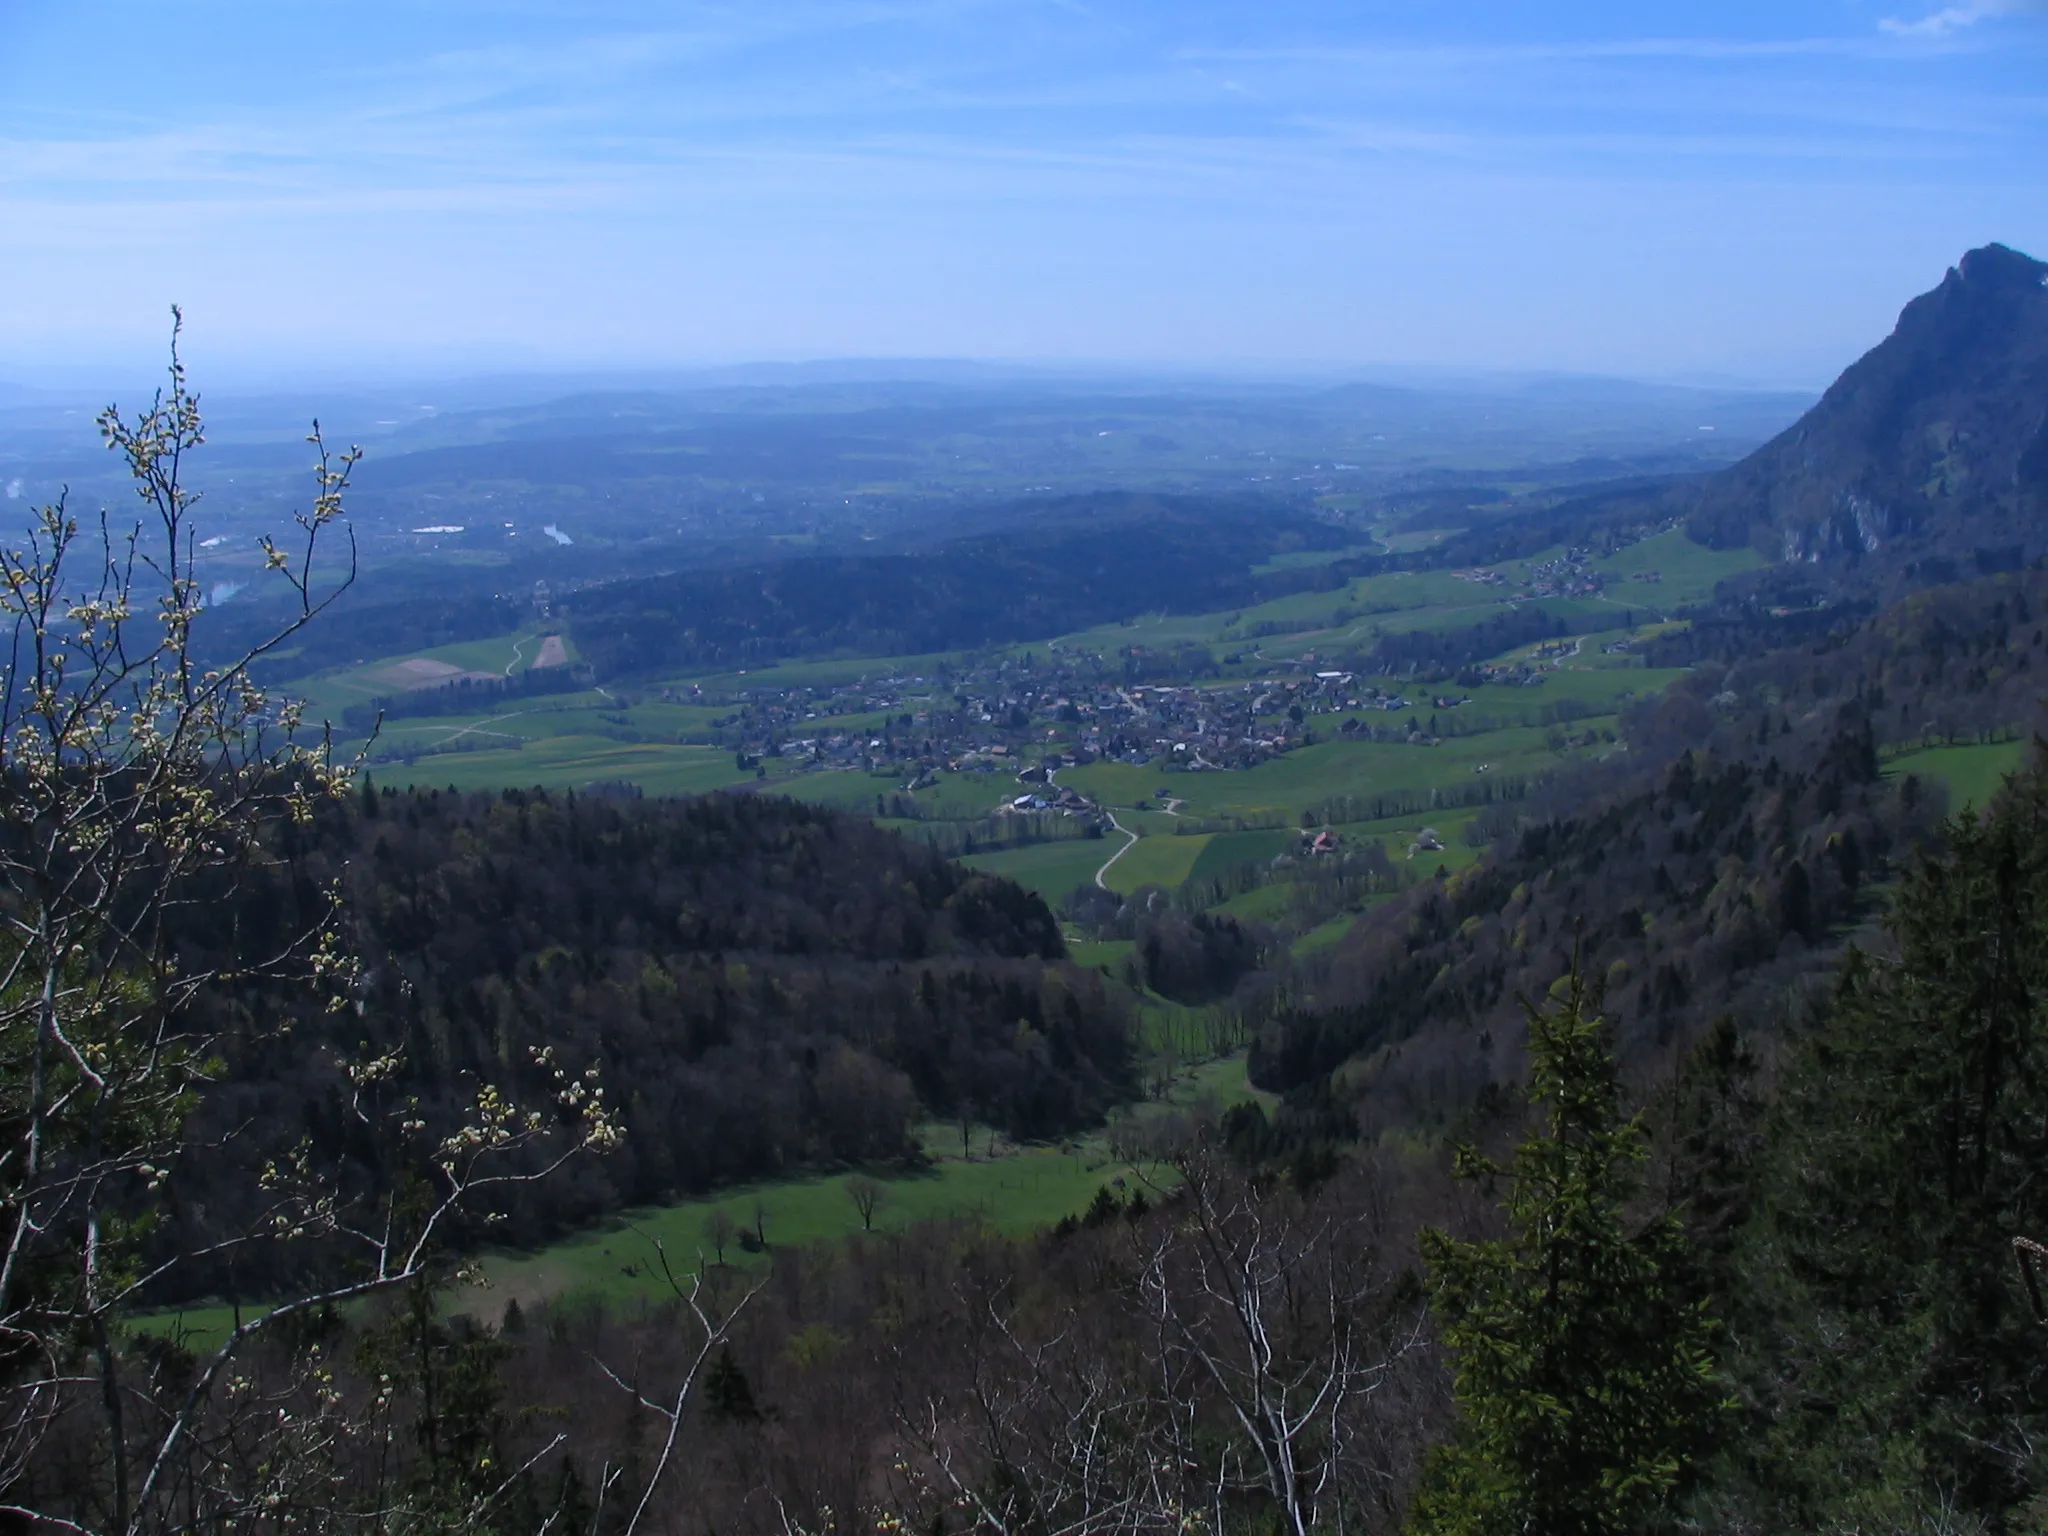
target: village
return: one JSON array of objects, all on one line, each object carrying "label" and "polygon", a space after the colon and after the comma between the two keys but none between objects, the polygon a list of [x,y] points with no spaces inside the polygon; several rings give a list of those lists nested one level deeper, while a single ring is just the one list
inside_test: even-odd
[{"label": "village", "polygon": [[[1193,774],[1245,770],[1321,740],[1366,740],[1435,745],[1438,717],[1470,702],[1464,692],[1408,688],[1318,664],[1313,656],[1269,664],[1254,677],[1128,682],[1119,677],[1129,657],[1054,650],[996,654],[932,673],[776,686],[772,672],[716,699],[695,688],[677,700],[727,707],[712,723],[712,740],[734,752],[739,766],[776,773],[853,770],[893,780],[896,788],[915,793],[951,774],[1005,775],[1019,787],[1002,801],[1001,812],[1100,817],[1103,810],[1087,797],[1055,782],[1059,770],[1106,760]],[[1471,680],[1542,682],[1542,662],[1486,669]]]}]

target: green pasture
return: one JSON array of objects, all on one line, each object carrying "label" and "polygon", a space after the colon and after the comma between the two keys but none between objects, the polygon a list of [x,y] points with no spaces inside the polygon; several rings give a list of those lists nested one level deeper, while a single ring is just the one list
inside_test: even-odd
[{"label": "green pasture", "polygon": [[2025,738],[2011,741],[1926,748],[1891,758],[1883,766],[1890,776],[1917,775],[1939,781],[1948,788],[1951,810],[1958,813],[1968,806],[1983,810],[2000,788],[2003,777],[2024,765],[2032,743]]},{"label": "green pasture", "polygon": [[[1327,741],[1304,747],[1249,769],[1224,772],[1168,772],[1156,767],[1106,762],[1065,770],[1060,779],[1106,804],[1126,805],[1149,800],[1155,788],[1184,800],[1183,814],[1196,817],[1279,816],[1292,824],[1302,812],[1333,796],[1428,790],[1447,783],[1470,781],[1483,763],[1490,772],[1506,775],[1531,771],[1592,754],[1587,748],[1557,754],[1545,745],[1546,730],[1534,727],[1509,727],[1477,736],[1446,739],[1434,747],[1381,742]],[[1594,717],[1574,724],[1575,731],[1614,725],[1614,719]]]},{"label": "green pasture", "polygon": [[1058,637],[1052,641],[1017,644],[1003,648],[1006,654],[1020,656],[1027,652],[1042,653],[1050,649],[1077,652],[1097,652],[1112,655],[1128,647],[1162,648],[1184,643],[1206,644],[1215,638],[1229,614],[1210,613],[1190,615],[1149,614],[1124,623],[1109,623]]},{"label": "green pasture", "polygon": [[781,661],[750,669],[692,674],[665,680],[665,686],[686,688],[697,685],[709,694],[737,694],[752,688],[834,687],[850,683],[920,677],[935,687],[937,673],[963,665],[970,653],[957,651],[893,657],[854,657]]},{"label": "green pasture", "polygon": [[873,816],[877,798],[890,796],[902,790],[903,780],[901,775],[879,775],[863,770],[829,770],[817,772],[794,774],[775,782],[775,793],[808,803]]},{"label": "green pasture", "polygon": [[1126,895],[1148,884],[1176,888],[1187,880],[1211,839],[1205,835],[1183,836],[1149,835],[1142,838],[1110,867],[1104,878],[1111,888]]},{"label": "green pasture", "polygon": [[1269,863],[1274,857],[1293,850],[1299,842],[1299,835],[1293,830],[1277,830],[1214,834],[1202,839],[1205,845],[1191,867],[1188,879],[1205,879],[1218,877],[1246,863]]},{"label": "green pasture", "polygon": [[[679,1280],[715,1261],[704,1228],[711,1211],[722,1207],[737,1226],[751,1228],[758,1199],[770,1252],[844,1238],[862,1229],[842,1173],[732,1189],[665,1207],[635,1212],[616,1225],[575,1235],[535,1254],[492,1254],[480,1263],[483,1284],[455,1286],[445,1298],[447,1308],[494,1323],[510,1299],[529,1306],[549,1298],[573,1296],[629,1305],[670,1295],[660,1266],[663,1251]],[[968,1161],[950,1157],[926,1173],[879,1176],[885,1194],[874,1215],[875,1229],[886,1232],[933,1218],[977,1218],[1014,1234],[1040,1229],[1083,1209],[1103,1185],[1129,1173],[1098,1138],[1082,1146],[1008,1148]],[[137,1325],[157,1334],[179,1330],[195,1347],[216,1347],[233,1324],[234,1308],[211,1303],[138,1319]],[[760,1262],[733,1240],[726,1245],[726,1263],[744,1265]],[[985,1128],[972,1134],[978,1154],[986,1148]],[[942,1127],[933,1139],[958,1135]]]},{"label": "green pasture", "polygon": [[1124,964],[1135,952],[1135,942],[1131,940],[1068,940],[1069,955],[1075,963],[1089,968],[1106,968],[1113,977],[1120,975]]},{"label": "green pasture", "polygon": [[[713,1261],[704,1226],[713,1209],[723,1208],[737,1227],[752,1227],[758,1200],[770,1255],[818,1242],[847,1241],[862,1229],[842,1170],[735,1188],[662,1207],[634,1211],[602,1228],[575,1234],[538,1252],[487,1254],[479,1265],[483,1284],[452,1288],[443,1306],[494,1323],[510,1299],[529,1305],[545,1299],[572,1297],[629,1305],[670,1295],[659,1262],[664,1252],[679,1279]],[[962,1157],[959,1127],[932,1123],[920,1135],[931,1163],[919,1171],[870,1170],[884,1194],[874,1213],[874,1230],[884,1234],[930,1219],[969,1219],[1015,1234],[1030,1233],[1083,1210],[1106,1184],[1139,1182],[1131,1165],[1113,1155],[1107,1131],[1099,1130],[1058,1145],[1019,1145],[1003,1141],[983,1125],[969,1128],[970,1155]],[[1272,1101],[1248,1084],[1242,1051],[1179,1071],[1165,1099],[1113,1112],[1112,1120],[1198,1106],[1218,1108],[1249,1100]],[[237,1308],[215,1302],[134,1317],[128,1326],[162,1336],[176,1332],[193,1348],[217,1347],[237,1318]],[[1147,1009],[1147,1040],[1174,1035],[1176,1019],[1199,1012],[1164,1004]],[[724,1259],[735,1267],[754,1267],[765,1260],[742,1249],[730,1241]],[[262,1310],[247,1304],[239,1316]]]},{"label": "green pasture", "polygon": [[1345,911],[1296,937],[1289,948],[1296,959],[1304,958],[1331,947],[1343,938],[1357,920],[1357,913]]},{"label": "green pasture", "polygon": [[[1593,563],[1610,580],[1609,597],[1623,601],[1640,593],[1642,606],[1667,608],[1708,598],[1718,583],[1764,563],[1761,555],[1751,547],[1717,550],[1694,543],[1682,529],[1670,529]],[[1647,571],[1657,571],[1663,579],[1656,583],[1635,583],[1625,578]]]},{"label": "green pasture", "polygon": [[1182,816],[1149,807],[1165,805],[1167,800],[1151,799],[1144,804],[1116,810],[1117,821],[1124,828],[1145,837],[1174,835],[1183,830],[1184,822]]},{"label": "green pasture", "polygon": [[566,629],[527,629],[513,634],[464,642],[366,661],[324,673],[286,691],[305,699],[315,715],[324,710],[338,711],[347,706],[404,691],[401,686],[384,674],[399,663],[416,658],[439,661],[469,671],[515,676],[532,665],[545,633],[560,633],[570,661],[577,660],[576,647]]},{"label": "green pasture", "polygon": [[703,737],[719,711],[658,701],[622,707],[618,701],[593,692],[510,701],[493,710],[457,715],[384,720],[369,747],[375,772],[390,777],[389,759],[408,757],[421,759],[404,771],[427,781],[438,781],[437,772],[425,760],[436,754],[497,747],[511,752],[559,738],[657,748],[687,744],[692,752],[714,750],[690,740]]},{"label": "green pasture", "polygon": [[1249,921],[1270,925],[1279,925],[1285,920],[1292,897],[1292,891],[1286,883],[1276,883],[1258,887],[1225,900],[1211,910]]},{"label": "green pasture", "polygon": [[[1378,553],[1377,545],[1360,544],[1334,550],[1301,550],[1278,553],[1264,563],[1254,568],[1254,574],[1264,574],[1287,569],[1312,568],[1333,563],[1339,560]],[[1323,505],[1333,505],[1348,498],[1327,496],[1318,498]]]},{"label": "green pasture", "polygon": [[[850,1238],[862,1228],[841,1172],[745,1187],[632,1214],[611,1228],[575,1235],[536,1254],[496,1255],[483,1260],[489,1302],[466,1307],[458,1294],[450,1307],[493,1318],[513,1296],[525,1303],[552,1296],[591,1295],[615,1304],[666,1296],[658,1255],[664,1250],[678,1274],[692,1272],[712,1258],[703,1232],[712,1209],[723,1208],[738,1226],[751,1226],[757,1199],[770,1251]],[[1055,1146],[1019,1146],[999,1141],[993,1157],[987,1151],[991,1132],[980,1126],[970,1132],[971,1157],[961,1158],[958,1127],[934,1125],[924,1132],[928,1152],[941,1154],[928,1170],[912,1173],[874,1171],[885,1193],[873,1216],[876,1231],[888,1232],[930,1219],[972,1219],[1016,1235],[1041,1229],[1085,1208],[1103,1186],[1119,1179],[1136,1182],[1130,1166],[1113,1155],[1102,1132]],[[1201,1103],[1219,1106],[1264,1097],[1248,1086],[1242,1053],[1182,1073],[1166,1103],[1136,1106],[1138,1116]],[[727,1263],[759,1263],[734,1242],[726,1250]]]},{"label": "green pasture", "polygon": [[1391,532],[1381,536],[1381,542],[1389,553],[1404,553],[1427,549],[1440,542],[1459,530],[1455,529],[1415,530],[1403,532]]},{"label": "green pasture", "polygon": [[[1452,688],[1454,695],[1471,699],[1455,713],[1438,712],[1429,705],[1427,693],[1419,691],[1412,711],[1425,717],[1437,713],[1440,723],[1454,726],[1461,715],[1537,724],[1545,708],[1567,701],[1591,707],[1597,715],[1615,714],[1624,704],[1658,693],[1685,673],[1680,669],[1648,669],[1625,656],[1601,656],[1594,637],[1589,636],[1581,655],[1567,659],[1546,674],[1543,685],[1536,687],[1489,683],[1468,689]],[[1583,722],[1573,722],[1566,729],[1583,729]]]},{"label": "green pasture", "polygon": [[1100,839],[1084,839],[1042,844],[984,854],[969,855],[958,861],[969,867],[1008,878],[1041,896],[1055,907],[1078,887],[1094,884],[1096,871],[1122,844],[1123,840],[1111,833]]},{"label": "green pasture", "polygon": [[[1407,865],[1420,875],[1431,876],[1440,865],[1454,874],[1478,861],[1483,850],[1465,843],[1462,831],[1478,812],[1474,809],[1427,812],[1388,821],[1340,825],[1337,830],[1346,841],[1358,847],[1377,840],[1397,866]],[[1444,845],[1440,850],[1419,852],[1411,856],[1410,851],[1424,828],[1435,831]]]},{"label": "green pasture", "polygon": [[622,743],[589,736],[566,735],[541,739],[523,748],[449,752],[421,758],[412,764],[380,763],[373,769],[379,781],[396,786],[445,787],[474,791],[507,788],[579,789],[597,782],[628,782],[651,794],[698,794],[756,781],[755,771],[738,769],[732,752],[706,746]]},{"label": "green pasture", "polygon": [[[765,1216],[762,1224],[771,1251],[844,1238],[862,1227],[841,1173],[742,1188],[634,1214],[618,1227],[576,1235],[535,1255],[498,1255],[483,1261],[494,1314],[513,1296],[528,1304],[551,1296],[591,1294],[614,1304],[668,1295],[660,1267],[661,1251],[681,1277],[714,1260],[704,1227],[713,1209],[724,1209],[736,1225],[751,1227],[757,1199]],[[951,1157],[926,1174],[881,1176],[884,1195],[873,1220],[884,1232],[934,1218],[975,1218],[1015,1233],[1039,1229],[1085,1207],[1100,1186],[1125,1172],[1101,1145],[1084,1148],[1030,1147],[969,1161]],[[724,1256],[730,1264],[749,1260],[736,1242],[729,1242]],[[972,1138],[980,1149],[985,1131]]]}]

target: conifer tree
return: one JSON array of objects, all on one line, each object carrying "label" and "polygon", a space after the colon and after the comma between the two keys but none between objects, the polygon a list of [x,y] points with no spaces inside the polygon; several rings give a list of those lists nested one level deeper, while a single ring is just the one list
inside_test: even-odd
[{"label": "conifer tree", "polygon": [[722,1345],[705,1374],[704,1399],[708,1416],[716,1423],[756,1423],[762,1416],[754,1398],[750,1382],[727,1345]]},{"label": "conifer tree", "polygon": [[2011,1257],[2011,1239],[2048,1231],[2048,809],[2048,766],[2038,761],[2009,782],[1988,816],[1964,815],[1942,825],[1942,848],[1907,873],[1889,921],[1897,958],[1850,950],[1831,994],[1787,1066],[1742,1263],[1747,1347],[1737,1367],[1756,1417],[1750,1462],[1768,1520],[1813,1526],[1908,1527],[1942,1509],[1997,1520],[2048,1491],[2035,1449],[2048,1434],[2048,1356]]},{"label": "conifer tree", "polygon": [[1542,1120],[1502,1168],[1465,1149],[1457,1157],[1461,1176],[1505,1180],[1506,1236],[1469,1243],[1432,1229],[1422,1239],[1442,1336],[1452,1355],[1460,1421],[1452,1439],[1433,1453],[1415,1504],[1414,1529],[1426,1536],[1490,1536],[1539,1531],[1546,1536],[1603,1536],[1640,1529],[1678,1482],[1717,1409],[1719,1395],[1710,1349],[1715,1326],[1686,1283],[1687,1244],[1669,1212],[1632,1222],[1628,1208],[1639,1192],[1646,1140],[1640,1118],[1621,1117],[1614,1065],[1576,963],[1556,1007],[1529,1008],[1530,1096]]}]

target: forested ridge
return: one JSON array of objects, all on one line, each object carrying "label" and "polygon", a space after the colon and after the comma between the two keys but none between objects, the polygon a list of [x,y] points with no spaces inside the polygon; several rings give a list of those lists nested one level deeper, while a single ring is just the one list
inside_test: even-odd
[{"label": "forested ridge", "polygon": [[1833,635],[1729,664],[1709,661],[1625,719],[1626,753],[1481,815],[1492,844],[1476,868],[1412,887],[1368,914],[1254,1040],[1254,1080],[1317,1100],[1335,1072],[1367,1129],[1452,1119],[1517,1075],[1521,1036],[1518,997],[1541,995],[1578,953],[1604,1005],[1624,1021],[1616,1043],[1631,1068],[1652,1072],[1726,1010],[1769,1018],[1794,986],[1826,966],[1832,953],[1886,909],[1882,890],[1949,806],[1939,782],[1882,771],[1881,753],[1902,744],[1980,740],[2035,722],[2048,669],[2048,577],[2032,572],[1925,591],[1861,623],[1846,615]]},{"label": "forested ridge", "polygon": [[[1896,852],[1897,901],[1786,1010],[1724,1010],[1662,1065],[1622,1074],[1612,1051],[1647,1021],[1592,999],[1602,973],[1584,961],[1542,991],[1531,1034],[1532,1080],[1501,1085],[1489,1117],[1462,1123],[1457,1154],[1401,1133],[1307,1162],[1248,1134],[1256,1115],[1157,1122],[1146,1150],[1172,1172],[1105,1191],[1084,1219],[1032,1238],[1005,1239],[971,1222],[934,1224],[779,1258],[756,1293],[746,1271],[714,1264],[688,1305],[636,1313],[457,1292],[470,1315],[443,1322],[407,1306],[316,1332],[367,1409],[377,1370],[412,1394],[404,1422],[439,1448],[410,1463],[439,1498],[480,1497],[492,1466],[527,1465],[485,1529],[537,1532],[552,1517],[623,1531],[595,1495],[648,1419],[603,1373],[618,1360],[670,1388],[698,1372],[657,1509],[676,1530],[814,1528],[844,1509],[922,1529],[1167,1529],[1191,1507],[1215,1530],[1368,1528],[1442,1532],[2032,1532],[2048,1485],[2048,1320],[2036,1315],[2010,1241],[2048,1228],[2038,1169],[2048,1115],[2048,1026],[2037,973],[2048,948],[2048,762],[2025,771],[1987,818],[1922,822],[1923,852]],[[257,1379],[284,1384],[304,1346],[275,1339],[249,1357]],[[1241,1367],[1229,1355],[1247,1324],[1271,1340],[1265,1366]],[[61,1499],[67,1468],[59,1456],[36,1474]]]},{"label": "forested ridge", "polygon": [[[244,1220],[256,1193],[251,1171],[300,1138],[347,1153],[348,1176],[376,1184],[398,1176],[393,1150],[351,1132],[345,1059],[393,1056],[392,1089],[416,1096],[429,1129],[453,1126],[482,1081],[530,1099],[548,1085],[531,1052],[544,1046],[573,1075],[596,1069],[626,1133],[619,1151],[524,1192],[492,1227],[495,1241],[528,1242],[631,1205],[801,1168],[902,1161],[917,1155],[912,1129],[921,1117],[963,1114],[1021,1137],[1050,1137],[1093,1122],[1134,1090],[1132,1020],[1100,974],[1067,964],[1058,927],[1040,900],[1004,880],[972,873],[865,821],[775,798],[719,795],[682,802],[549,794],[379,790],[368,783],[303,826],[277,828],[275,872],[187,915],[179,938],[196,956],[210,945],[263,948],[301,923],[336,881],[349,940],[362,965],[347,1007],[333,1015],[297,988],[227,986],[214,995],[226,1068],[192,1127],[200,1142],[246,1127],[219,1155],[189,1159],[168,1191],[174,1216],[161,1241],[188,1246]],[[245,1255],[233,1275],[194,1269],[192,1286],[265,1289],[264,1263]]]},{"label": "forested ridge", "polygon": [[681,572],[589,588],[565,603],[583,657],[607,675],[657,675],[664,669],[746,666],[798,654],[906,655],[1052,636],[1157,611],[1200,612],[1262,601],[1294,591],[1336,587],[1361,567],[1357,559],[1317,568],[1253,572],[1275,552],[1286,549],[1340,549],[1356,535],[1296,508],[1185,497],[1108,495],[1015,503],[1001,531],[979,532],[915,552],[803,556],[771,564]]}]

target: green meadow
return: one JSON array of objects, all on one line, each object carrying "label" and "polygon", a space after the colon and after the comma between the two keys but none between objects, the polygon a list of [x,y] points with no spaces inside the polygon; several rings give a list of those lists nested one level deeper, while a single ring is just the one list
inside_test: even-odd
[{"label": "green meadow", "polygon": [[451,787],[462,790],[491,790],[511,787],[574,791],[593,784],[619,782],[635,784],[650,794],[699,794],[757,780],[755,770],[738,770],[733,753],[713,747],[610,742],[599,738],[569,735],[545,738],[519,748],[448,752],[420,758],[412,763],[379,763],[372,769],[378,781],[396,786]]},{"label": "green meadow", "polygon": [[[600,1228],[579,1233],[533,1253],[487,1253],[475,1268],[481,1283],[455,1286],[443,1305],[493,1323],[515,1298],[523,1307],[549,1298],[627,1306],[670,1296],[662,1258],[679,1280],[718,1260],[705,1230],[713,1210],[724,1210],[735,1230],[759,1228],[767,1243],[767,1253],[751,1253],[735,1239],[727,1243],[723,1261],[734,1267],[759,1267],[781,1252],[858,1237],[864,1226],[845,1184],[852,1169],[738,1187],[668,1205],[631,1211]],[[1019,1145],[1000,1139],[987,1126],[970,1126],[964,1156],[958,1126],[933,1124],[921,1132],[929,1164],[920,1170],[866,1169],[883,1192],[873,1215],[873,1231],[882,1237],[924,1220],[967,1220],[1021,1236],[1083,1211],[1105,1185],[1129,1190],[1169,1176],[1162,1169],[1136,1167],[1113,1151],[1109,1129],[1058,1145]],[[1125,1112],[1140,1119],[1175,1109],[1271,1100],[1247,1084],[1240,1054],[1183,1070],[1166,1098]],[[215,1302],[135,1318],[130,1325],[148,1332],[180,1335],[193,1348],[218,1344],[235,1321],[236,1308]]]},{"label": "green meadow", "polygon": [[1080,839],[1033,845],[1025,847],[967,856],[959,861],[972,868],[1004,876],[1045,898],[1050,905],[1058,906],[1076,888],[1093,884],[1097,870],[1124,841],[1112,834],[1100,839]]},{"label": "green meadow", "polygon": [[1883,765],[1888,776],[1916,775],[1937,780],[1948,788],[1951,811],[1960,812],[1966,807],[1986,808],[2000,787],[2004,777],[2022,767],[2031,748],[2031,740],[2017,739],[2009,741],[1927,748],[1892,757]]}]

